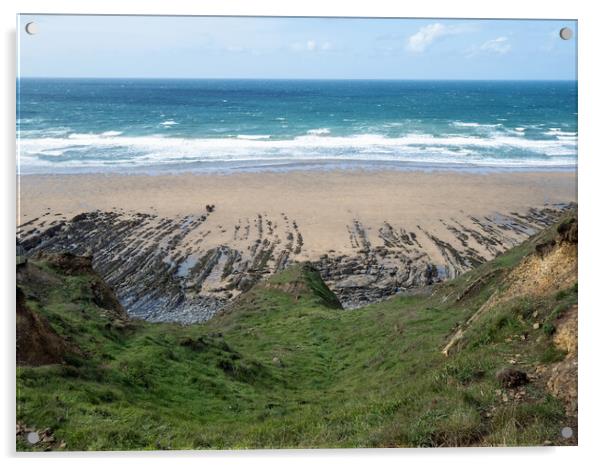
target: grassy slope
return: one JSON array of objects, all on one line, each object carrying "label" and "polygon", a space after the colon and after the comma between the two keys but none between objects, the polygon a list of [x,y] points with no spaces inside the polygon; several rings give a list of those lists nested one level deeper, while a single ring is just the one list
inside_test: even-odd
[{"label": "grassy slope", "polygon": [[[506,445],[559,443],[558,432],[564,421],[564,407],[537,383],[528,384],[522,400],[504,402],[494,373],[508,364],[508,359],[519,355],[518,368],[556,361],[562,357],[551,343],[550,330],[557,315],[576,301],[576,285],[565,292],[533,300],[520,299],[497,308],[465,336],[460,350],[446,358],[440,351],[456,325],[466,321],[501,284],[506,271],[532,251],[537,238],[455,280],[438,287],[431,295],[399,297],[355,311],[340,311],[321,281],[301,267],[294,267],[244,295],[224,313],[206,324],[189,326],[118,321],[100,310],[91,301],[87,276],[64,276],[42,263],[36,264],[63,283],[41,291],[25,289],[28,306],[46,316],[55,330],[81,349],[81,354],[66,356],[66,364],[18,368],[17,420],[36,429],[50,428],[68,449],[150,449],[308,447]],[[458,300],[444,298],[457,295],[478,277],[486,277],[484,285]],[[550,323],[534,331],[529,316],[535,308]],[[32,448],[19,438],[17,449]],[[527,333],[525,340],[508,337]]]}]

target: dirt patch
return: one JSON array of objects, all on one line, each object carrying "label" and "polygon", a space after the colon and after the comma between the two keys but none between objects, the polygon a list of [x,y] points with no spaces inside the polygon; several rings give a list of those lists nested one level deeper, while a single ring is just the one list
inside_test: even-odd
[{"label": "dirt patch", "polygon": [[526,295],[539,296],[550,294],[569,287],[573,285],[577,276],[577,245],[573,243],[561,242],[555,246],[545,254],[534,254],[527,257],[516,269],[511,272],[506,280],[510,285],[505,295],[509,298]]},{"label": "dirt patch", "polygon": [[17,364],[34,366],[61,363],[68,349],[68,345],[51,327],[47,320],[42,316],[27,306],[25,296],[22,290],[17,285],[16,292],[17,296],[16,303],[16,321],[17,325],[16,334],[16,344]]}]

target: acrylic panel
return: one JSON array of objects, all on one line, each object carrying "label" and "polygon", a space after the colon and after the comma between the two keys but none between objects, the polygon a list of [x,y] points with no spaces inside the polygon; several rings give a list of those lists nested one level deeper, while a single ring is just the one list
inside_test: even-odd
[{"label": "acrylic panel", "polygon": [[573,20],[523,20],[29,15],[18,16],[17,145],[17,451],[506,446],[577,445],[577,22]]}]

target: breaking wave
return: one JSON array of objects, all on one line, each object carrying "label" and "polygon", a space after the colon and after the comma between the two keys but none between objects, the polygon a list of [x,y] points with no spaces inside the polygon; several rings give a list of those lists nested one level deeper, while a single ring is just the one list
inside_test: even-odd
[{"label": "breaking wave", "polygon": [[417,133],[394,138],[376,134],[360,134],[349,136],[330,136],[325,133],[313,133],[290,139],[273,139],[268,135],[242,135],[224,138],[190,138],[153,136],[125,136],[115,130],[96,134],[71,134],[66,137],[24,138],[18,142],[21,165],[23,169],[57,165],[79,168],[122,166],[159,166],[170,164],[197,162],[201,163],[242,162],[262,164],[266,162],[295,163],[306,161],[351,161],[448,164],[455,166],[463,164],[481,166],[510,167],[555,167],[576,165],[576,134],[557,130],[547,139],[527,139],[521,134],[515,135],[503,133],[482,137],[458,135],[437,136]]}]

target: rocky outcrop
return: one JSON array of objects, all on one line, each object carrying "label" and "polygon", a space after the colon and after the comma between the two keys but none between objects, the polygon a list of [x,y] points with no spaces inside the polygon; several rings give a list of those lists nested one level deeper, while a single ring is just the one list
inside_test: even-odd
[{"label": "rocky outcrop", "polygon": [[[206,205],[202,214],[167,218],[153,214],[118,211],[81,213],[70,220],[45,220],[41,218],[21,226],[18,235],[19,245],[29,254],[68,252],[76,256],[91,257],[91,265],[114,291],[129,315],[152,321],[200,322],[208,319],[239,294],[249,290],[254,284],[300,260],[305,246],[302,232],[297,222],[283,212],[276,219],[262,213],[251,219],[241,219],[230,229],[218,224],[217,231],[207,228],[207,220],[219,210],[219,205]],[[524,213],[497,214],[481,218],[471,217],[467,220],[441,219],[438,232],[421,227],[407,228],[385,220],[376,234],[369,235],[360,220],[355,220],[347,227],[348,254],[327,253],[311,263],[345,308],[351,309],[382,300],[401,292],[409,292],[456,276],[494,257],[556,221],[569,206],[556,205],[538,209],[531,209]]]},{"label": "rocky outcrop", "polygon": [[131,316],[154,321],[175,321],[190,323],[206,320],[233,297],[249,288],[267,274],[287,266],[289,257],[302,241],[297,225],[284,218],[286,243],[274,232],[273,221],[260,215],[253,221],[241,222],[234,230],[235,241],[244,241],[249,247],[240,250],[227,246],[207,247],[203,244],[212,231],[203,229],[203,225],[216,207],[212,205],[202,215],[173,218],[163,218],[153,214],[110,212],[92,212],[80,214],[68,221],[57,221],[43,230],[34,225],[19,234],[20,243],[28,254],[68,252],[78,256],[92,256],[92,266],[115,291],[120,301]]},{"label": "rocky outcrop", "polygon": [[468,222],[461,222],[455,219],[440,220],[442,232],[430,231],[419,226],[414,231],[385,222],[378,232],[378,238],[382,244],[373,245],[362,223],[356,220],[348,228],[350,247],[357,249],[357,255],[324,255],[314,263],[327,284],[339,298],[345,308],[355,308],[380,301],[398,293],[407,292],[453,278],[490,260],[510,248],[517,245],[535,233],[556,223],[567,209],[572,209],[571,205],[558,205],[542,209],[529,209],[527,213],[498,214],[481,218],[470,216]]}]

